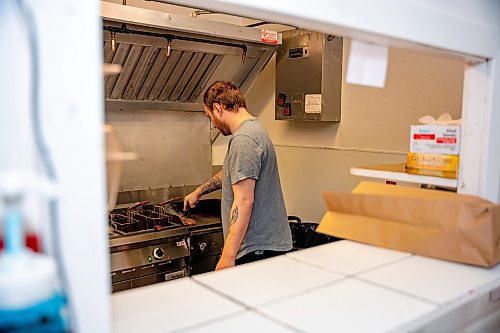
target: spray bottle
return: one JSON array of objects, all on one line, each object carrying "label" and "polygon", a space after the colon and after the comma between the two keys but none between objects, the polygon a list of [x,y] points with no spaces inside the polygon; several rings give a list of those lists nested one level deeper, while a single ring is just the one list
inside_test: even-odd
[{"label": "spray bottle", "polygon": [[3,127],[0,133],[0,200],[0,235],[2,231],[5,247],[0,253],[0,332],[66,332],[66,302],[62,292],[58,271],[57,261],[47,253],[35,253],[24,245],[26,223],[44,218],[40,206],[44,206],[44,201],[55,202],[51,188],[55,188],[53,173],[47,177],[47,155],[40,147],[44,145],[41,138],[38,114],[38,98],[37,94],[38,70],[36,65],[37,57],[33,37],[33,24],[28,16],[22,0],[6,0],[0,2],[0,71],[1,75],[0,88],[3,96],[0,100],[0,123],[10,125]]}]

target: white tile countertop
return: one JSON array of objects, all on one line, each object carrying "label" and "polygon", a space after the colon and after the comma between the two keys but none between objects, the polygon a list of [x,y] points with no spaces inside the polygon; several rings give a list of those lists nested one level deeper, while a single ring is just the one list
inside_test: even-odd
[{"label": "white tile countertop", "polygon": [[314,265],[332,271],[338,272],[342,274],[349,275],[357,274],[383,265],[395,262],[401,259],[410,257],[412,254],[382,248],[345,240],[347,241],[339,241],[320,246],[289,253],[287,256],[308,264]]},{"label": "white tile countertop", "polygon": [[461,332],[500,331],[500,265],[487,269],[428,258],[344,240],[229,269],[116,293],[112,295],[113,332],[278,332],[323,332],[327,331],[350,332]]},{"label": "white tile countertop", "polygon": [[330,284],[341,279],[346,279],[343,275],[325,270],[293,259],[285,255],[268,259],[263,261],[255,262],[220,271],[197,275],[193,277],[196,281],[231,298],[236,299],[249,306],[254,306],[276,300],[322,286]]},{"label": "white tile countertop", "polygon": [[221,296],[201,286],[189,278],[184,278],[176,280],[133,289],[113,294],[112,299],[113,332],[130,333],[146,332],[151,333],[172,331],[230,315],[243,311],[244,307]]},{"label": "white tile countertop", "polygon": [[332,332],[388,332],[410,321],[418,319],[436,309],[436,305],[351,278],[312,291],[268,304],[259,308],[265,313],[272,317],[288,323],[302,331],[311,332],[325,332],[330,327]]}]

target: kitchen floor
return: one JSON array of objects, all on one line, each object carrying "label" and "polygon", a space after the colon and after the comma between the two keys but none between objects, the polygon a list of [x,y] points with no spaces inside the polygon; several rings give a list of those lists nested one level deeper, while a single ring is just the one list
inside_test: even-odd
[{"label": "kitchen floor", "polygon": [[500,266],[488,269],[427,258],[344,240],[221,271],[202,274],[188,278],[117,293],[112,296],[114,332],[223,332],[231,330],[242,332],[321,332],[334,330],[341,332],[449,332],[456,331],[465,332],[486,331],[491,328],[499,329],[499,315]]}]

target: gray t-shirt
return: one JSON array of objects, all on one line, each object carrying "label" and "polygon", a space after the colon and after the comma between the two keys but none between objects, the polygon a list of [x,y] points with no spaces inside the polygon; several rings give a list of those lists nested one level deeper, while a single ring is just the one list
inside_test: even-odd
[{"label": "gray t-shirt", "polygon": [[230,212],[234,197],[232,186],[238,182],[248,178],[256,180],[254,195],[254,203],[248,229],[236,257],[239,258],[248,253],[258,250],[287,251],[292,248],[292,240],[280,182],[276,156],[273,144],[267,132],[256,118],[250,118],[241,124],[229,142],[222,170],[222,196],[221,209],[224,237],[227,237]]}]

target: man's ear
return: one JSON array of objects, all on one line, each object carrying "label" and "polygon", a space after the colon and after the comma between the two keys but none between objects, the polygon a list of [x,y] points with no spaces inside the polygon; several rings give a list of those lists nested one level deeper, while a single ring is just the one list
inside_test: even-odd
[{"label": "man's ear", "polygon": [[221,117],[223,112],[222,105],[218,103],[213,103],[213,111],[218,113],[219,117]]}]

